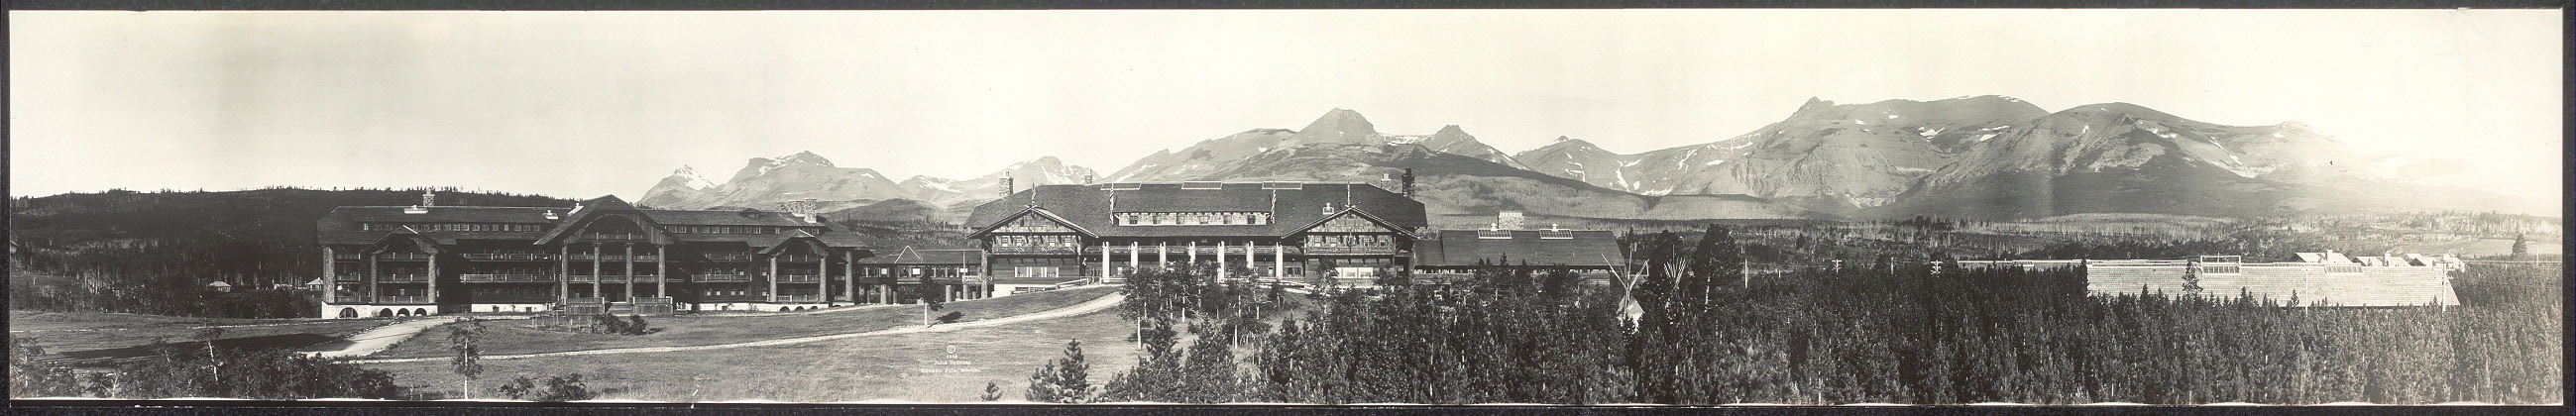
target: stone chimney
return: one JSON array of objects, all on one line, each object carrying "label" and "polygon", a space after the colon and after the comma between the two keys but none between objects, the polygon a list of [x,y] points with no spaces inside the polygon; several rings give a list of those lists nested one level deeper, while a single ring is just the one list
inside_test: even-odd
[{"label": "stone chimney", "polygon": [[436,197],[434,190],[424,189],[419,206],[426,207],[436,207]]}]

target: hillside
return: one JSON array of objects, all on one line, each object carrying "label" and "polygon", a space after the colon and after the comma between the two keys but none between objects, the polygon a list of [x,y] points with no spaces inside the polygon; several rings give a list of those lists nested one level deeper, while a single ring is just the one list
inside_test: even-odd
[{"label": "hillside", "polygon": [[817,201],[821,211],[828,212],[854,209],[881,202],[903,199],[938,205],[982,202],[1000,197],[1004,178],[1012,179],[1010,186],[1023,189],[1034,185],[1080,183],[1094,179],[1098,175],[1088,168],[1066,164],[1053,156],[1015,163],[991,174],[962,180],[920,176],[894,181],[872,169],[837,167],[830,160],[808,151],[791,155],[773,158],[751,158],[742,169],[720,184],[698,175],[692,167],[683,166],[648,190],[636,201],[639,206],[663,209],[773,209],[780,203],[808,199]]},{"label": "hillside", "polygon": [[[301,284],[319,276],[321,267],[314,235],[315,221],[334,207],[360,205],[386,206],[419,204],[420,190],[318,190],[285,188],[226,192],[124,192],[69,194],[23,199],[11,211],[10,237],[17,254],[10,265],[12,307],[50,310],[123,312],[180,315],[262,315],[292,298],[257,292],[200,298],[200,286],[218,279],[237,286],[265,288],[275,284]],[[573,201],[541,196],[442,191],[439,203],[454,206],[569,206]]]}]

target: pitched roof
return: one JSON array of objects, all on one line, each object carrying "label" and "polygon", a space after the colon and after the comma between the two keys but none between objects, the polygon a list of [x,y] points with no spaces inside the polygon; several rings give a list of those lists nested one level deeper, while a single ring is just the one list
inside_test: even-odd
[{"label": "pitched roof", "polygon": [[[1188,236],[1283,236],[1350,206],[1370,216],[1412,232],[1428,224],[1421,202],[1368,184],[1344,183],[1304,183],[1294,189],[1273,189],[1261,182],[1213,184],[1215,189],[1186,189],[1179,183],[1112,184],[1123,189],[1109,190],[1110,185],[1041,185],[978,206],[970,216],[969,224],[989,227],[1022,212],[1032,205],[1097,235],[1123,237]],[[1229,211],[1272,212],[1275,218],[1263,225],[1118,226],[1112,214],[1126,212],[1224,212]],[[1329,212],[1324,209],[1329,202],[1335,209]]]},{"label": "pitched roof", "polygon": [[[1551,232],[1542,230],[1512,230],[1500,232],[1490,232],[1479,230],[1442,230],[1437,237],[1416,242],[1413,248],[1416,266],[1471,266],[1482,260],[1493,262],[1507,261],[1511,264],[1582,266],[1602,267],[1620,265],[1624,258],[1612,232],[1604,230],[1576,230]],[[1562,233],[1572,238],[1561,239],[1542,238],[1543,234]],[[1506,234],[1511,238],[1482,238],[1481,234]]]},{"label": "pitched roof", "polygon": [[921,249],[911,246],[906,246],[891,252],[860,260],[861,264],[980,264],[984,254],[982,250],[968,249]]},{"label": "pitched roof", "polygon": [[[807,223],[788,213],[757,211],[640,210],[611,195],[581,201],[580,209],[561,207],[427,207],[423,213],[407,213],[413,206],[361,206],[337,207],[316,222],[317,243],[338,245],[373,244],[395,233],[413,233],[439,244],[455,244],[461,240],[544,241],[566,237],[574,225],[610,212],[639,216],[656,243],[731,242],[757,247],[772,247],[800,235],[798,230],[783,231],[777,234],[666,234],[655,225],[818,227],[824,230],[821,234],[806,234],[828,245],[836,247],[865,247],[862,235],[826,222]],[[544,231],[467,231],[365,230],[363,225],[370,223],[427,224],[450,223],[500,224],[542,224]],[[545,219],[548,211],[555,213],[558,219]]]}]

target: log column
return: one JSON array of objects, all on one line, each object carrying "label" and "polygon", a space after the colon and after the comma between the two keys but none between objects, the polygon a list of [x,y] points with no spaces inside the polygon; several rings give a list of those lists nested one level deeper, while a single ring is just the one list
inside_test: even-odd
[{"label": "log column", "polygon": [[844,275],[845,285],[845,299],[855,304],[860,302],[856,289],[858,284],[857,280],[857,272],[855,260],[855,250],[844,252],[844,259],[845,271]]},{"label": "log column", "polygon": [[437,305],[439,300],[438,281],[439,280],[437,255],[433,253],[425,253],[426,275],[427,282],[426,299],[433,305]]},{"label": "log column", "polygon": [[1225,254],[1223,251],[1227,246],[1226,242],[1222,240],[1218,240],[1214,253],[1217,260],[1217,270],[1216,275],[1218,279],[1225,279],[1228,274],[1228,263]]},{"label": "log column", "polygon": [[603,261],[601,257],[603,254],[603,249],[597,242],[591,243],[593,256],[591,274],[590,272],[591,284],[591,297],[602,297],[601,274],[603,270]]},{"label": "log column", "polygon": [[558,267],[558,303],[567,303],[569,298],[569,259],[569,243],[559,246]]},{"label": "log column", "polygon": [[[323,295],[325,304],[337,303],[336,294],[337,290],[336,257],[334,249],[327,245],[322,247],[322,251],[324,260],[323,269],[324,288],[325,292]],[[325,317],[337,317],[331,314],[325,309]]]},{"label": "log column", "polygon": [[1285,247],[1284,242],[1274,242],[1274,258],[1273,277],[1283,279],[1287,277],[1284,272],[1285,258]]},{"label": "log column", "polygon": [[670,297],[667,291],[667,287],[666,283],[670,278],[667,267],[668,259],[666,247],[662,245],[656,245],[655,249],[655,253],[657,257],[655,264],[657,268],[656,285],[656,289],[655,293],[656,297]]},{"label": "log column", "polygon": [[623,250],[622,261],[623,267],[622,274],[623,300],[629,302],[633,302],[635,284],[634,283],[634,250],[633,243],[625,243],[621,245]]},{"label": "log column", "polygon": [[1110,252],[1110,246],[1104,242],[1099,248],[1101,252],[1100,283],[1106,283],[1111,275],[1112,262]]},{"label": "log column", "polygon": [[380,261],[381,252],[375,252],[373,253],[368,253],[368,274],[366,279],[368,287],[368,292],[365,298],[368,303],[375,303],[380,302],[381,295],[379,282],[380,268]]},{"label": "log column", "polygon": [[817,253],[817,265],[816,278],[817,292],[816,290],[817,303],[828,303],[828,280],[826,277],[828,274],[829,249],[827,248],[818,248]]},{"label": "log column", "polygon": [[[768,283],[767,299],[769,303],[776,303],[778,294],[778,255],[772,255],[768,257],[768,267],[767,271]],[[783,249],[781,254],[784,254]]]}]

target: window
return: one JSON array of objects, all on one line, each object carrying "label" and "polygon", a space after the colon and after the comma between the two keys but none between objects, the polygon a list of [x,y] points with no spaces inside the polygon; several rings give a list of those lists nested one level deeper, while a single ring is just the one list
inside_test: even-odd
[{"label": "window", "polygon": [[2219,274],[2232,274],[2240,272],[2240,266],[2201,266],[2200,273]]},{"label": "window", "polygon": [[2353,265],[2337,265],[2333,266],[2325,266],[2324,271],[2327,273],[2361,273],[2362,269],[2361,266]]}]

